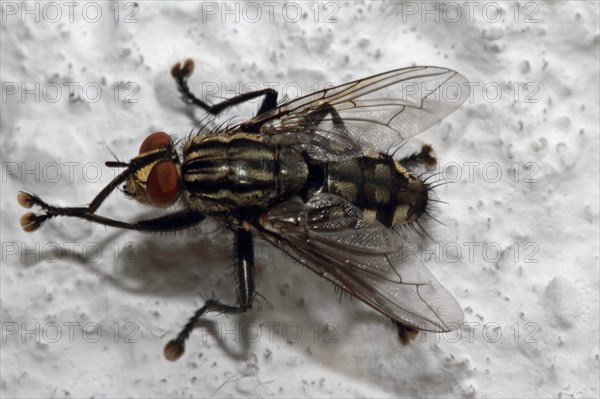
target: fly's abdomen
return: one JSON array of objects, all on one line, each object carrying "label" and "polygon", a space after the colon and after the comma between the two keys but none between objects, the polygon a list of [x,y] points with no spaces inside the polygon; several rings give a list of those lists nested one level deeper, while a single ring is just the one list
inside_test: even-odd
[{"label": "fly's abdomen", "polygon": [[361,208],[366,216],[377,220],[389,227],[414,222],[425,212],[428,200],[428,191],[427,186],[391,157],[379,154],[375,154],[328,164],[325,178],[328,191],[344,198]]},{"label": "fly's abdomen", "polygon": [[183,149],[184,160],[182,166],[184,201],[193,209],[213,216],[223,216],[253,210],[265,210],[275,201],[292,195],[305,184],[308,173],[307,165],[302,155],[290,149],[281,148],[267,136],[239,132],[196,137],[189,141]]}]

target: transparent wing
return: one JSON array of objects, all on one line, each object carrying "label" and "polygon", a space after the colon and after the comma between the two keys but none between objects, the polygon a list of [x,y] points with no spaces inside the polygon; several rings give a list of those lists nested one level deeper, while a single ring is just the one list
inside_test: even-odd
[{"label": "transparent wing", "polygon": [[458,108],[468,98],[469,88],[465,77],[454,71],[445,68],[421,66],[395,70],[320,91],[289,102],[271,111],[259,115],[246,123],[261,126],[261,132],[271,135],[281,135],[287,145],[306,145],[311,155],[324,160],[331,160],[346,156],[357,156],[362,145],[384,152],[427,129]]},{"label": "transparent wing", "polygon": [[340,197],[329,194],[319,194],[305,203],[298,199],[287,202],[273,209],[261,219],[262,236],[285,251],[315,272],[338,285],[382,313],[399,322],[426,331],[441,332],[455,330],[463,323],[464,315],[457,302],[416,257],[404,254],[397,235],[376,221],[365,219],[359,209]]}]

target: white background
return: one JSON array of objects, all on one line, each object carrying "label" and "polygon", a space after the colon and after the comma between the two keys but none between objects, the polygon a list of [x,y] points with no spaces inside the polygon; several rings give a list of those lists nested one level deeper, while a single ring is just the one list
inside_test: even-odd
[{"label": "white background", "polygon": [[[8,2],[2,2],[1,106],[2,216],[1,314],[2,318],[1,387],[2,397],[121,397],[290,396],[351,397],[362,396],[598,397],[598,163],[599,141],[598,3],[581,1],[472,3],[372,2],[291,2],[252,3],[144,2],[135,10],[132,3],[82,2],[71,11],[66,3],[34,3]],[[174,236],[146,235],[64,219],[53,220],[32,235],[21,231],[16,193],[28,188],[55,205],[87,204],[115,173],[103,164],[113,159],[108,147],[123,161],[135,155],[144,136],[159,129],[185,139],[203,112],[187,110],[179,100],[169,73],[171,65],[188,57],[196,59],[196,71],[189,84],[203,97],[217,86],[219,97],[270,85],[292,97],[320,88],[327,82],[338,84],[395,68],[416,65],[436,65],[458,70],[474,83],[473,98],[451,116],[413,140],[414,145],[433,143],[445,176],[457,182],[438,187],[437,220],[425,225],[435,241],[427,240],[424,257],[428,267],[461,304],[468,322],[458,334],[424,335],[408,347],[401,346],[387,319],[356,300],[339,299],[332,286],[263,243],[258,243],[256,283],[262,305],[240,317],[213,316],[216,323],[229,331],[222,343],[198,329],[192,335],[184,357],[174,364],[163,359],[162,348],[210,292],[227,301],[235,300],[228,235],[211,224],[199,232]],[[132,220],[156,212],[113,194],[100,214]],[[136,89],[133,104],[122,101]]]}]

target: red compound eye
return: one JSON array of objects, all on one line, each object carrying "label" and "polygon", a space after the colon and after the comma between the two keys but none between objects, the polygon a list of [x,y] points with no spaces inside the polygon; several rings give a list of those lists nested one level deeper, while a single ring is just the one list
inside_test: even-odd
[{"label": "red compound eye", "polygon": [[147,197],[154,206],[168,206],[173,204],[177,199],[179,195],[179,189],[180,181],[177,168],[174,162],[168,161],[163,161],[156,164],[152,169],[148,177],[146,189]]},{"label": "red compound eye", "polygon": [[166,147],[172,143],[170,136],[164,132],[155,132],[146,137],[146,138],[143,142],[140,147],[139,153],[140,155],[144,153],[160,149],[161,148]]}]

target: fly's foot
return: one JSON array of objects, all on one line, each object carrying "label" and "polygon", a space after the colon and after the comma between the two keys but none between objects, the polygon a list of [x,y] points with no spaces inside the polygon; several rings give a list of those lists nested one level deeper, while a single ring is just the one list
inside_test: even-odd
[{"label": "fly's foot", "polygon": [[38,215],[33,212],[27,212],[22,216],[20,220],[20,224],[22,228],[25,232],[33,232],[39,229],[39,228],[51,216],[47,215]]},{"label": "fly's foot", "polygon": [[429,170],[434,169],[437,163],[437,159],[434,152],[432,146],[428,144],[424,144],[421,149],[419,153],[414,154],[415,162],[425,165]]},{"label": "fly's foot", "polygon": [[17,200],[18,202],[23,208],[30,209],[35,205],[34,197],[30,194],[24,192],[20,192],[17,196]]},{"label": "fly's foot", "polygon": [[183,355],[185,351],[185,341],[180,341],[177,339],[173,339],[166,344],[163,352],[166,359],[170,361],[175,361],[179,359]]},{"label": "fly's foot", "polygon": [[[33,212],[26,212],[20,219],[20,225],[25,232],[33,232],[39,229],[44,222],[49,219],[52,215],[46,214],[38,215]],[[17,195],[17,201],[23,208],[30,209],[36,204],[46,210],[47,206],[40,198],[32,194],[22,192]]]},{"label": "fly's foot", "polygon": [[183,68],[181,64],[182,63],[178,63],[173,66],[171,70],[171,74],[177,81],[183,80],[187,80],[192,74],[194,70],[195,64],[192,59],[188,59],[183,62]]},{"label": "fly's foot", "polygon": [[407,345],[418,336],[419,330],[416,328],[399,323],[394,321],[394,323],[398,330],[398,335],[400,340],[403,345]]},{"label": "fly's foot", "polygon": [[415,153],[400,160],[400,163],[404,166],[409,168],[416,167],[420,165],[424,165],[429,170],[435,169],[437,162],[434,151],[431,145],[427,144],[423,144],[420,152]]}]

